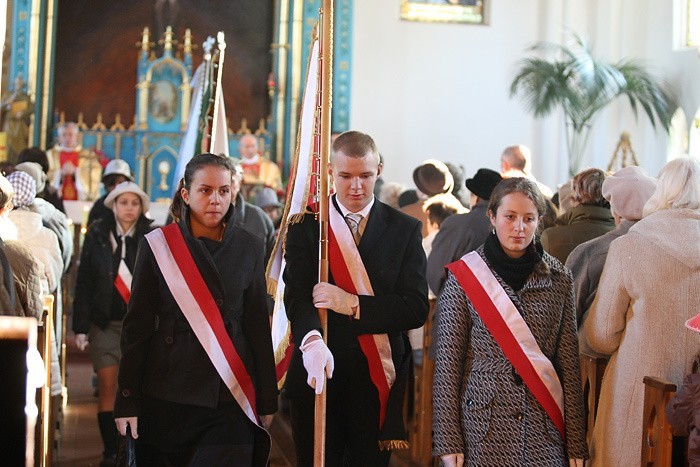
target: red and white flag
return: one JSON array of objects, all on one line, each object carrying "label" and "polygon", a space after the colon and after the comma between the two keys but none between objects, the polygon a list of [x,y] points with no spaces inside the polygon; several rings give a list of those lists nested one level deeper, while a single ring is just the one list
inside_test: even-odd
[{"label": "red and white flag", "polygon": [[286,312],[283,299],[285,285],[283,279],[285,265],[283,248],[289,224],[300,222],[308,208],[317,205],[315,175],[319,173],[314,167],[318,145],[315,136],[317,125],[317,93],[319,85],[319,42],[317,37],[312,42],[307,71],[306,84],[302,106],[294,160],[291,168],[284,212],[280,226],[279,234],[267,268],[268,291],[275,301],[271,325],[272,339],[279,388],[283,385],[293,348],[291,340],[291,328]]}]

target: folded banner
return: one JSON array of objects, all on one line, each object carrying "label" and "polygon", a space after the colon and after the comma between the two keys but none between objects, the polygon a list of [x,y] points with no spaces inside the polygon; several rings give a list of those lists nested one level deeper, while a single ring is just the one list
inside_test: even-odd
[{"label": "folded banner", "polygon": [[565,440],[563,406],[563,390],[557,374],[550,360],[544,355],[523,318],[488,266],[477,252],[470,252],[459,260],[446,266],[454,275],[487,328],[519,375],[549,416]]}]

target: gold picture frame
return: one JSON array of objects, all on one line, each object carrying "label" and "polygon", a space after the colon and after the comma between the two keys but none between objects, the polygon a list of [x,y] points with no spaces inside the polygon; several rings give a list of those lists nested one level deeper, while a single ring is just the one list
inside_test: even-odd
[{"label": "gold picture frame", "polygon": [[429,22],[463,23],[487,25],[487,8],[488,0],[401,0],[401,19],[406,21]]}]

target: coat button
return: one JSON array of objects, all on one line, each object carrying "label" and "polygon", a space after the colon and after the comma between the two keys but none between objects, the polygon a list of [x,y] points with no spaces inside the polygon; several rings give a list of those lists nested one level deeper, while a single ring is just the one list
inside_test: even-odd
[{"label": "coat button", "polygon": [[472,399],[468,399],[466,402],[466,405],[470,407],[473,406],[474,403]]},{"label": "coat button", "polygon": [[130,395],[130,391],[128,389],[124,389],[121,394],[122,394],[123,397],[129,397]]},{"label": "coat button", "polygon": [[224,303],[223,299],[220,298],[216,300],[216,304],[218,307],[222,307]]},{"label": "coat button", "polygon": [[167,336],[165,339],[166,344],[171,344],[173,343],[173,339],[172,336]]},{"label": "coat button", "polygon": [[524,415],[520,412],[514,415],[514,416],[518,421],[522,421],[524,417]]}]

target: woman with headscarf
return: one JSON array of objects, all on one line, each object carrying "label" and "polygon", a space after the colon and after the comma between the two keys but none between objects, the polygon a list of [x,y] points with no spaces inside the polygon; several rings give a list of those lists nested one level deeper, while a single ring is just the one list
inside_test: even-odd
[{"label": "woman with headscarf", "polygon": [[104,446],[103,465],[107,465],[115,459],[117,451],[117,434],[113,419],[113,411],[117,385],[117,373],[120,356],[120,341],[122,321],[126,313],[131,287],[131,276],[134,266],[138,244],[150,228],[151,221],[144,214],[149,208],[149,198],[135,183],[127,181],[116,186],[105,199],[105,206],[113,211],[113,215],[99,219],[92,224],[85,237],[77,276],[72,323],[77,347],[83,351],[89,345],[93,367],[97,374],[99,395],[97,419]]},{"label": "woman with headscarf", "polygon": [[660,377],[680,386],[684,376],[689,372],[700,342],[697,334],[691,335],[680,325],[700,310],[700,180],[700,162],[695,158],[681,157],[668,162],[660,171],[656,190],[644,206],[642,219],[629,229],[628,233],[611,243],[593,304],[583,325],[582,339],[595,351],[611,356],[603,378],[597,415],[591,444],[592,466],[625,466],[639,463],[643,424],[644,375]]},{"label": "woman with headscarf", "polygon": [[36,209],[34,205],[36,194],[36,184],[34,179],[27,173],[20,171],[15,171],[6,177],[14,189],[12,201],[14,207],[9,214],[9,218],[17,228],[19,240],[27,244],[43,265],[48,283],[49,293],[55,293],[60,283],[64,268],[58,238],[51,230],[43,226],[42,216]]},{"label": "woman with headscarf", "polygon": [[434,384],[433,455],[440,456],[445,466],[478,465],[561,466],[569,463],[582,466],[588,456],[585,435],[584,406],[581,385],[572,278],[571,273],[554,257],[544,252],[535,235],[540,219],[545,211],[545,200],[534,181],[524,178],[507,178],[494,188],[487,211],[493,230],[483,245],[447,266],[449,273],[436,305],[439,316]]}]

